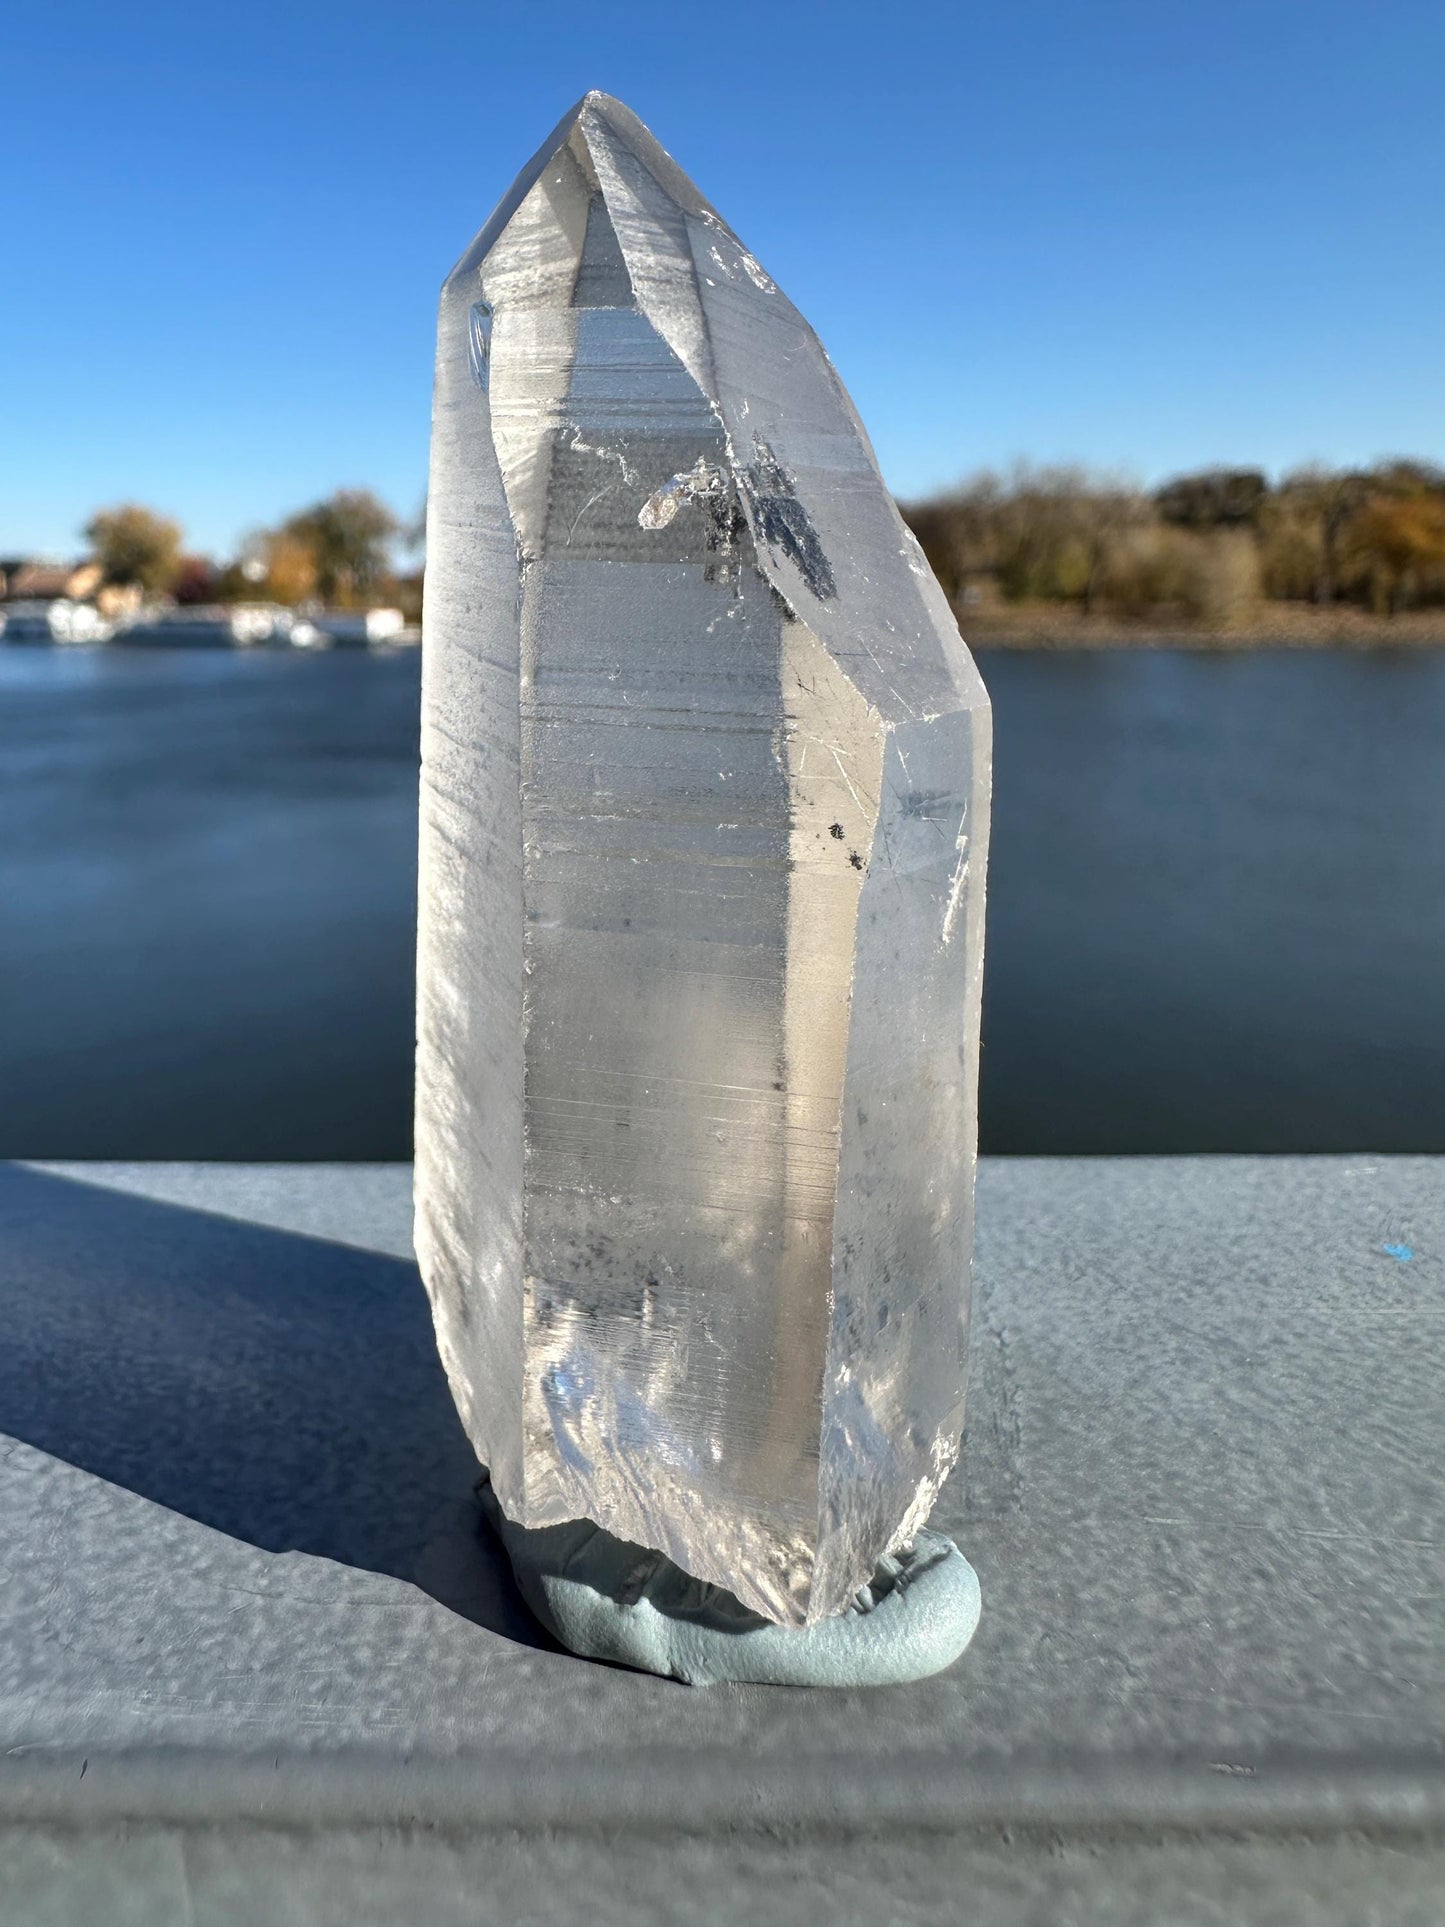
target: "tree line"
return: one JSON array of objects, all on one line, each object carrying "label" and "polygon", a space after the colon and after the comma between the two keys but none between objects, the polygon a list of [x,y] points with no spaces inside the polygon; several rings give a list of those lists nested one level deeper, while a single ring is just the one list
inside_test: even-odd
[{"label": "tree line", "polygon": [[902,508],[941,583],[957,607],[992,593],[1008,601],[1061,604],[1127,618],[1168,614],[1225,623],[1265,599],[1362,608],[1384,615],[1445,604],[1445,469],[1419,459],[1395,458],[1361,469],[1303,468],[1273,483],[1257,468],[1214,468],[1179,476],[1150,491],[1075,467],[1019,467],[1009,474],[981,473],[944,495]]},{"label": "tree line", "polygon": [[[1359,469],[1304,468],[1273,482],[1258,468],[1213,468],[1179,476],[1150,491],[1079,467],[1017,467],[1008,474],[980,473],[942,496],[901,506],[936,574],[956,607],[994,593],[1009,602],[1062,605],[1122,618],[1172,616],[1226,624],[1268,600],[1363,608],[1381,614],[1445,605],[1445,469],[1423,460],[1398,457]],[[235,557],[223,563],[188,550],[180,523],[135,502],[99,510],[84,531],[108,584],[191,604],[248,600],[354,607],[391,603],[416,620],[420,615],[422,571],[397,567],[396,552],[419,546],[421,529],[406,526],[368,489],[344,489],[248,536]]]},{"label": "tree line", "polygon": [[289,516],[274,527],[253,530],[232,559],[222,562],[188,549],[181,523],[146,506],[130,502],[95,512],[83,532],[110,588],[137,590],[148,596],[168,596],[183,605],[262,600],[294,606],[313,602],[341,608],[393,604],[415,619],[420,613],[421,573],[396,567],[396,547],[416,546],[421,531],[406,527],[380,499],[367,489],[344,489]]}]

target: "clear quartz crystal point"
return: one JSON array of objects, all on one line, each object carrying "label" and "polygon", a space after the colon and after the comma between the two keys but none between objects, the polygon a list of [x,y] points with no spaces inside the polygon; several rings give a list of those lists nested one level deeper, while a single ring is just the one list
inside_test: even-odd
[{"label": "clear quartz crystal point", "polygon": [[458,1409],[508,1516],[527,1526],[587,1517],[786,1624],[835,1614],[924,1520],[958,1450],[965,1388],[990,740],[988,699],[940,591],[895,509],[848,396],[809,325],[631,112],[594,92],[550,136],[447,280],[441,297],[431,466],[423,696],[417,1146],[417,1247]]}]

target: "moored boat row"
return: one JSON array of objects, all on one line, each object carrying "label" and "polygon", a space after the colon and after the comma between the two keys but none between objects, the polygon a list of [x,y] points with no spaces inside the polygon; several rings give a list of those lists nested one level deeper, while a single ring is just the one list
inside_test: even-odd
[{"label": "moored boat row", "polygon": [[407,627],[400,611],[394,609],[301,611],[275,604],[251,604],[144,607],[122,617],[107,619],[90,603],[59,597],[0,604],[0,641],[15,644],[63,645],[108,643],[134,647],[192,647],[225,648],[278,647],[310,649],[407,645],[420,639],[417,631]]}]

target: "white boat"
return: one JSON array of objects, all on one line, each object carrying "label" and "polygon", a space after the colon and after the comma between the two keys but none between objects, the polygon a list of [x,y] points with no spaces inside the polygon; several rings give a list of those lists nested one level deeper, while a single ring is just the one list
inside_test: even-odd
[{"label": "white boat", "polygon": [[107,641],[113,632],[111,626],[91,604],[63,598],[19,602],[8,604],[3,611],[3,638],[13,644],[85,644]]},{"label": "white boat", "polygon": [[269,604],[257,603],[238,603],[230,607],[229,612],[232,635],[238,647],[261,646],[286,640],[289,623],[290,611]]},{"label": "white boat", "polygon": [[395,640],[405,627],[402,611],[392,608],[376,608],[363,611],[343,610],[322,610],[313,616],[312,621],[337,647],[364,647]]}]

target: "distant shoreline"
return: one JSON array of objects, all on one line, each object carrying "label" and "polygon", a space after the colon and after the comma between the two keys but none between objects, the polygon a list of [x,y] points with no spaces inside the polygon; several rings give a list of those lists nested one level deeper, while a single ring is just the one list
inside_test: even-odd
[{"label": "distant shoreline", "polygon": [[1173,648],[1231,652],[1265,649],[1445,649],[1445,610],[1409,611],[1388,618],[1345,607],[1319,609],[1300,604],[1270,603],[1229,624],[1166,618],[1129,620],[1103,614],[1089,615],[1064,604],[989,604],[955,611],[965,642],[980,649],[1081,650]]}]

